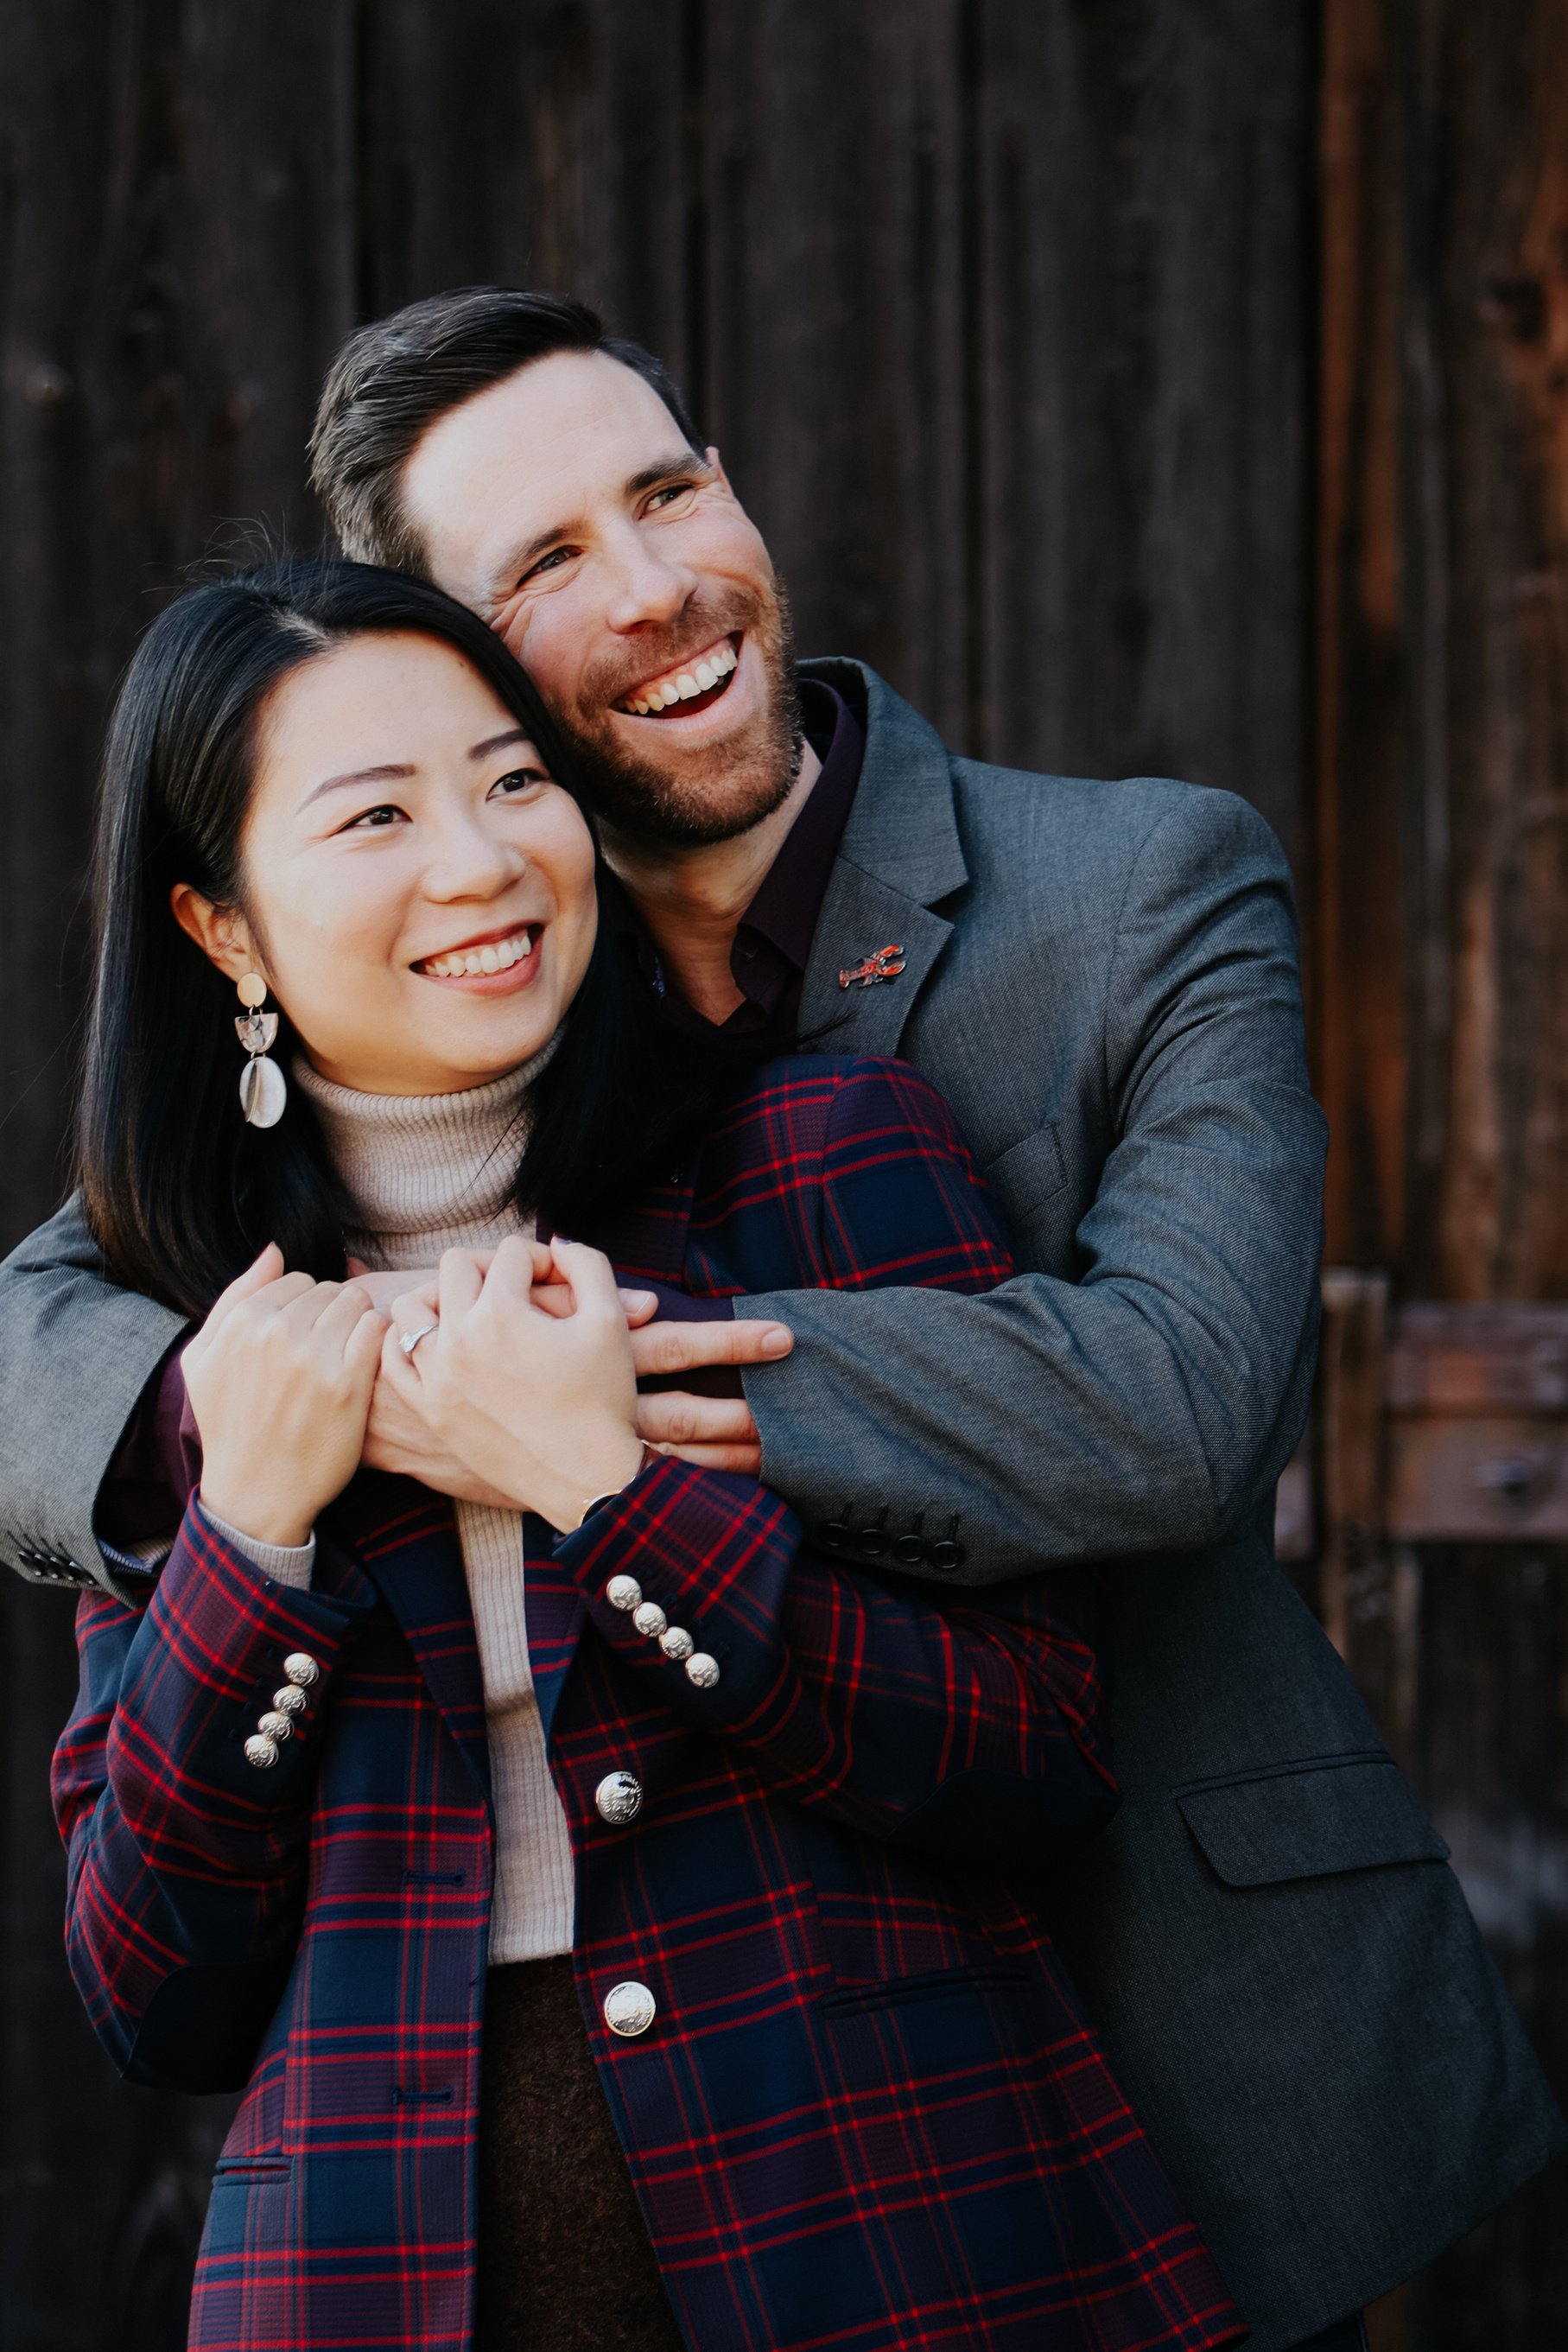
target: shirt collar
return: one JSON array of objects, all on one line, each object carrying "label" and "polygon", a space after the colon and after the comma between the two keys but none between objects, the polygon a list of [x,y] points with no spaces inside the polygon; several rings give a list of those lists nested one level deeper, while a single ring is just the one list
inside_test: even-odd
[{"label": "shirt collar", "polygon": [[858,786],[865,745],[864,730],[843,697],[821,681],[801,678],[800,694],[805,732],[821,762],[821,772],[797,818],[739,922],[737,935],[750,931],[769,943],[799,972],[804,971],[829,879]]}]

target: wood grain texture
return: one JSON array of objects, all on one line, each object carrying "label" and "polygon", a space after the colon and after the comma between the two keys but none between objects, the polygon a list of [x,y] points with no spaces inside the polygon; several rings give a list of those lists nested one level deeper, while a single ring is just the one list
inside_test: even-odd
[{"label": "wood grain texture", "polygon": [[[316,544],[301,453],[320,368],[353,323],[440,286],[497,278],[579,289],[670,361],[775,548],[804,649],[862,654],[967,750],[1073,772],[1177,772],[1246,793],[1291,848],[1311,917],[1314,1046],[1336,1131],[1330,1207],[1340,1264],[1392,1270],[1396,1296],[1560,1297],[1564,1281],[1563,521],[1568,226],[1563,215],[1568,0],[18,0],[0,50],[0,560],[8,660],[0,667],[0,1242],[23,1233],[54,1201],[81,975],[80,888],[92,776],[108,695],[140,627],[193,562],[266,530]],[[60,1862],[42,1790],[72,1677],[68,1613],[47,1594],[3,1584],[0,1616],[12,1699],[0,1744],[0,2074],[9,2132],[0,2172],[0,2352],[173,2352],[219,2111],[120,2089],[89,2039],[59,1958]],[[1563,1555],[1376,1545],[1341,1547],[1333,1612],[1354,1666],[1474,1876],[1507,1964],[1559,2063],[1563,1951]],[[1568,2272],[1529,2200],[1396,2314],[1409,2352],[1524,2352],[1562,2340]],[[1365,1477],[1347,1424],[1334,1477]]]}]

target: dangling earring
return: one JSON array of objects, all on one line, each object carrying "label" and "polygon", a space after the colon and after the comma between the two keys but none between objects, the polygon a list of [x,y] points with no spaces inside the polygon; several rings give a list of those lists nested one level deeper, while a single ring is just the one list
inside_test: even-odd
[{"label": "dangling earring", "polygon": [[282,1115],[287,1098],[287,1085],[281,1069],[267,1056],[280,1025],[278,1013],[260,1011],[267,993],[267,983],[256,972],[246,972],[237,982],[237,992],[247,1012],[235,1019],[236,1032],[250,1058],[241,1075],[238,1090],[246,1122],[265,1129],[277,1125]]}]

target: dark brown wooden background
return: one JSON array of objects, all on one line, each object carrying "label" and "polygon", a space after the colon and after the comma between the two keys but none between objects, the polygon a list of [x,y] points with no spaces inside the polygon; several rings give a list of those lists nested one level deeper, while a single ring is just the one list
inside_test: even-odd
[{"label": "dark brown wooden background", "polygon": [[[1282,832],[1301,880],[1320,1080],[1335,1123],[1331,1257],[1388,1269],[1407,1296],[1563,1297],[1568,1291],[1568,0],[10,0],[0,37],[0,1238],[11,1242],[53,1204],[78,998],[82,866],[94,761],[109,693],[139,629],[191,563],[273,537],[317,541],[299,456],[322,364],[356,321],[441,285],[495,277],[580,290],[672,361],[783,562],[807,646],[868,656],[963,747],[1045,768],[1175,771],[1246,793]],[[48,1750],[73,1689],[68,1610],[51,1595],[0,1583],[0,2348],[16,2352],[176,2352],[191,2251],[225,2108],[120,2089],[80,2020],[58,1950],[63,1875],[44,1797]],[[1560,2085],[1568,2085],[1568,1574],[1556,1553],[1434,1549],[1357,1571],[1346,1641],[1385,1725],[1437,1811]],[[1568,2338],[1568,2249],[1562,2177],[1530,2192],[1377,2321],[1380,2344],[1411,2352],[1556,2352]]]}]

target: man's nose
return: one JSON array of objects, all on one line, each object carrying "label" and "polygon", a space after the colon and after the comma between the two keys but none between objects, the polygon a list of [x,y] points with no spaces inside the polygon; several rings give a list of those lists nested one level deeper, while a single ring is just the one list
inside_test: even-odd
[{"label": "man's nose", "polygon": [[618,535],[613,544],[605,551],[609,584],[605,618],[609,625],[619,633],[629,633],[650,624],[668,624],[677,616],[698,585],[695,572],[653,548],[640,529],[632,525]]}]

